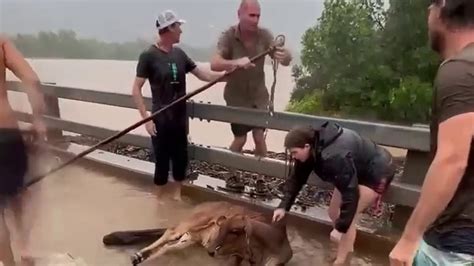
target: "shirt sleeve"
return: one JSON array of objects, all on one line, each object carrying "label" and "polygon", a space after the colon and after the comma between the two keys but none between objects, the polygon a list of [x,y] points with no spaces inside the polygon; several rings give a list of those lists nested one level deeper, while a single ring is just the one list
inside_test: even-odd
[{"label": "shirt sleeve", "polygon": [[230,60],[232,59],[231,50],[231,40],[232,36],[231,34],[231,30],[227,30],[227,31],[222,32],[217,42],[217,52],[223,59]]},{"label": "shirt sleeve", "polygon": [[289,211],[294,203],[296,198],[298,195],[304,184],[306,184],[309,176],[312,170],[312,165],[311,160],[307,160],[306,162],[302,162],[296,161],[294,168],[290,177],[286,181],[284,185],[284,196],[278,207],[279,208],[283,208],[287,211]]},{"label": "shirt sleeve", "polygon": [[439,115],[438,122],[440,123],[452,117],[465,113],[474,112],[474,74],[471,63],[460,61],[452,61],[454,62],[449,62],[442,67],[440,75],[436,85],[437,92],[437,102]]},{"label": "shirt sleeve", "polygon": [[195,62],[182,50],[181,51],[182,55],[185,65],[185,72],[188,73],[194,70],[196,67],[197,66]]},{"label": "shirt sleeve", "polygon": [[142,78],[146,79],[150,77],[149,53],[144,52],[140,54],[137,65],[136,70],[136,76]]},{"label": "shirt sleeve", "polygon": [[347,233],[354,218],[357,210],[359,198],[358,180],[355,166],[350,152],[346,152],[342,154],[337,154],[325,160],[324,164],[325,172],[335,177],[334,178],[333,182],[335,186],[339,191],[341,193],[342,199],[339,218],[335,221],[335,229],[342,233]]}]

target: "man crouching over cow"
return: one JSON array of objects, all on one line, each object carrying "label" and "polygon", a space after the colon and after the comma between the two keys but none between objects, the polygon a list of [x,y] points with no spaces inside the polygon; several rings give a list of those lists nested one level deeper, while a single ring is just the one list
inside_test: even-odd
[{"label": "man crouching over cow", "polygon": [[362,137],[354,131],[326,121],[320,128],[314,129],[309,126],[296,128],[289,132],[285,139],[285,147],[290,150],[291,156],[296,160],[294,170],[291,177],[285,182],[285,195],[279,206],[274,212],[274,221],[278,221],[285,216],[285,212],[290,210],[299,192],[306,183],[312,170],[324,181],[332,183],[335,187],[328,211],[334,227],[331,233],[331,240],[338,243],[338,250],[334,265],[344,264],[349,253],[353,251],[356,234],[356,224],[362,212],[376,202],[386,190],[393,179],[395,172],[391,154],[386,150],[373,142]]}]

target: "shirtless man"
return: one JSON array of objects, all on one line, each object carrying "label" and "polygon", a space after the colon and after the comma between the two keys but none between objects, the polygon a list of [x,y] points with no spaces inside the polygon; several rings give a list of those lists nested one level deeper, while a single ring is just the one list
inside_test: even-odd
[{"label": "shirtless man", "polygon": [[23,265],[28,265],[25,258],[29,258],[28,249],[28,228],[25,226],[21,212],[25,195],[21,195],[19,192],[23,185],[23,179],[28,167],[26,149],[18,124],[8,100],[6,86],[6,70],[8,69],[14,73],[22,82],[28,96],[33,115],[33,127],[39,138],[44,139],[46,131],[46,128],[41,119],[45,106],[40,88],[39,78],[22,55],[15,47],[12,42],[5,37],[0,36],[0,261],[6,266],[15,266],[14,257],[10,243],[10,233],[5,220],[5,208],[10,205],[13,212],[15,224],[18,229],[19,237],[19,254],[22,258]]}]

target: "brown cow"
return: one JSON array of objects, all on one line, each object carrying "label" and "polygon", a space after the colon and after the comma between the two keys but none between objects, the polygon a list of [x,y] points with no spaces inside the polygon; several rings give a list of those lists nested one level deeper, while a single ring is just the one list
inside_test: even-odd
[{"label": "brown cow", "polygon": [[228,254],[233,254],[238,257],[234,265],[240,265],[244,260],[252,265],[284,265],[292,258],[293,254],[288,238],[286,228],[286,221],[281,221],[271,224],[258,220],[250,219],[244,216],[234,216],[230,218],[222,216],[217,219],[216,224],[219,228],[217,237],[209,246],[208,251],[210,255],[215,254],[221,256]]},{"label": "brown cow", "polygon": [[[244,216],[251,220],[264,220],[262,215],[241,206],[232,204],[227,202],[206,202],[195,207],[190,215],[176,226],[167,229],[163,235],[157,241],[135,253],[131,258],[133,265],[137,265],[143,261],[158,257],[168,252],[176,250],[183,249],[195,244],[200,245],[208,249],[209,245],[214,239],[218,232],[218,228],[216,222],[219,217],[231,218],[235,216]],[[219,257],[234,259],[235,255],[231,253],[227,253]],[[242,252],[234,252],[239,254]]]}]

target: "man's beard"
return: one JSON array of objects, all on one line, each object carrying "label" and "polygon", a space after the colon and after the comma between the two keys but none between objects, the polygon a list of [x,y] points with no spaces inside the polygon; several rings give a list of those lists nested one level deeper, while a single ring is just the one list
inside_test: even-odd
[{"label": "man's beard", "polygon": [[441,32],[434,30],[430,30],[429,35],[430,45],[433,51],[437,52],[438,54],[442,54],[442,53],[444,49],[445,41],[445,37]]}]

